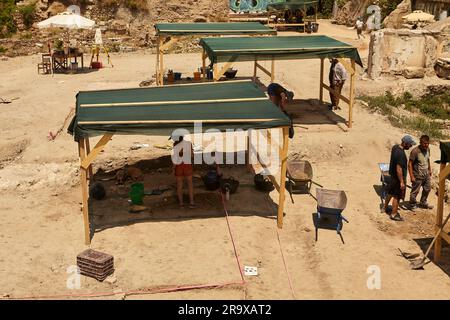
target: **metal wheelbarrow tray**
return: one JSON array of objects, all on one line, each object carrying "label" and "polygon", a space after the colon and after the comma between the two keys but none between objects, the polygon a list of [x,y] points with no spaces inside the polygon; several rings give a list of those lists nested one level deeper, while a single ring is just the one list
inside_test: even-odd
[{"label": "metal wheelbarrow tray", "polygon": [[313,170],[310,162],[303,160],[292,160],[287,163],[287,171],[288,184],[289,190],[291,194],[301,193],[302,194],[310,192],[313,176]]},{"label": "metal wheelbarrow tray", "polygon": [[382,203],[385,198],[386,198],[387,194],[387,187],[389,184],[391,180],[391,177],[389,173],[390,164],[388,163],[378,163],[378,165],[380,172],[380,180],[382,184],[381,197]]},{"label": "metal wheelbarrow tray", "polygon": [[342,214],[347,204],[347,198],[345,192],[341,190],[333,190],[318,188],[316,189],[317,205],[317,213],[319,221],[325,216],[333,216],[338,219],[336,219],[336,230],[339,235],[342,229],[343,225],[342,221],[349,222]]}]

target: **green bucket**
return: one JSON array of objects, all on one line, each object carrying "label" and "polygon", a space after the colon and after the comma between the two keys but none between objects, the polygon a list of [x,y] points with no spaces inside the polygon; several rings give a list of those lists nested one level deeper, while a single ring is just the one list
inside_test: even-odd
[{"label": "green bucket", "polygon": [[135,183],[131,185],[131,190],[129,194],[131,200],[133,204],[138,205],[142,205],[143,203],[144,189],[144,185],[141,183]]}]

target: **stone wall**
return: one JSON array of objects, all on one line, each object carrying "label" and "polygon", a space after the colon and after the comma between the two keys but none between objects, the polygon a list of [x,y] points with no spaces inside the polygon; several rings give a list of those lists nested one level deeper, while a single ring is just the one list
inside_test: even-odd
[{"label": "stone wall", "polygon": [[373,79],[378,78],[384,74],[388,74],[403,75],[408,78],[419,78],[425,75],[434,75],[434,70],[433,68],[437,60],[441,55],[447,38],[440,33],[442,32],[426,30],[392,29],[383,29],[383,30],[372,32],[369,50],[368,69],[369,76]]}]

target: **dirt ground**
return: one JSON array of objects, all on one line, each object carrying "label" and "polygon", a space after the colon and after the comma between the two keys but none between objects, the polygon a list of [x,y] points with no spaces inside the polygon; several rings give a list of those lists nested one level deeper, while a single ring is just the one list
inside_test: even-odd
[{"label": "dirt ground", "polygon": [[[80,289],[67,289],[67,268],[75,264],[77,254],[85,250],[79,178],[77,145],[66,132],[65,121],[74,106],[76,93],[81,90],[134,87],[154,74],[155,56],[146,51],[112,56],[114,66],[87,73],[69,75],[39,76],[36,71],[37,56],[20,57],[1,62],[0,98],[18,98],[10,104],[0,104],[0,298],[60,296],[69,299],[82,299],[79,295],[104,293],[105,297],[90,297],[96,299],[420,299],[448,299],[450,290],[450,246],[444,245],[442,262],[438,265],[430,263],[422,270],[410,270],[408,261],[399,255],[398,248],[411,253],[423,253],[432,237],[435,211],[401,211],[407,221],[395,223],[379,210],[380,162],[388,162],[390,149],[406,133],[391,126],[384,116],[370,113],[356,104],[353,128],[345,133],[337,124],[347,118],[347,106],[333,113],[317,102],[319,91],[319,62],[314,60],[277,62],[276,78],[295,92],[296,102],[288,108],[295,117],[295,137],[290,142],[289,155],[311,161],[315,180],[327,188],[344,190],[349,198],[344,214],[349,221],[343,228],[344,245],[335,231],[320,229],[316,243],[313,216],[316,210],[316,201],[310,195],[294,195],[294,204],[287,195],[283,230],[276,228],[277,192],[261,193],[252,188],[253,176],[245,166],[223,166],[224,174],[240,179],[241,186],[228,203],[229,226],[218,193],[204,191],[200,180],[196,180],[197,209],[178,209],[173,194],[174,181],[169,171],[167,137],[115,136],[95,162],[94,169],[96,180],[111,178],[115,171],[129,164],[143,168],[146,191],[166,184],[173,188],[160,196],[146,196],[145,203],[150,209],[142,214],[130,214],[127,193],[131,180],[121,187],[113,181],[103,181],[107,189],[107,199],[91,203],[92,217],[96,230],[90,247],[114,255],[116,282],[110,284],[82,276]],[[440,83],[436,77],[418,81],[391,79],[358,81],[357,93],[383,93],[387,88],[400,91],[406,88],[423,88],[426,83]],[[354,30],[321,21],[320,32],[357,45],[364,60],[367,56],[368,40],[358,41]],[[200,54],[166,55],[165,63],[172,69],[190,74],[200,66]],[[161,291],[175,287],[218,283],[238,283],[220,288],[169,292]],[[233,243],[242,266],[258,266],[258,276],[245,276],[246,284],[242,286]],[[367,285],[371,266],[378,266],[381,273],[381,288],[370,290]],[[237,63],[238,76],[252,75],[252,63]],[[125,295],[120,293],[146,289],[151,295]],[[53,142],[48,139],[49,131],[55,133],[64,126],[63,130]],[[434,143],[430,150],[434,161],[440,152]],[[136,142],[150,145],[137,150],[129,150]],[[269,78],[261,77],[260,82],[268,84]],[[434,190],[429,201],[435,205]]]}]

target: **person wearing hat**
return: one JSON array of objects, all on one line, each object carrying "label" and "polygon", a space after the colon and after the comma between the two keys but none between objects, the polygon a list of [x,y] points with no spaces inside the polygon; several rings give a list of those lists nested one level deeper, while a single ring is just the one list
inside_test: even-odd
[{"label": "person wearing hat", "polygon": [[267,87],[267,92],[271,101],[281,109],[281,111],[285,112],[286,113],[285,109],[289,102],[293,101],[294,93],[291,91],[289,91],[277,83],[272,83]]},{"label": "person wearing hat", "polygon": [[345,82],[348,78],[348,74],[343,64],[339,62],[337,58],[333,58],[329,60],[331,64],[329,74],[329,79],[330,87],[332,90],[328,93],[330,93],[331,107],[332,110],[339,109],[340,95]]},{"label": "person wearing hat", "polygon": [[194,202],[193,181],[193,167],[192,163],[193,151],[193,147],[191,142],[184,140],[183,135],[172,134],[172,136],[168,139],[172,139],[174,142],[172,157],[173,167],[173,172],[176,177],[177,187],[177,195],[180,207],[184,207],[183,192],[183,183],[185,179],[188,185],[189,201],[189,208],[194,208],[195,206]]},{"label": "person wearing hat", "polygon": [[[427,209],[433,209],[433,206],[428,204],[427,201],[428,196],[431,190],[431,179],[432,171],[430,161],[429,136],[425,135],[422,135],[418,146],[411,150],[408,166],[412,188],[410,196],[410,202],[411,210],[418,206]],[[420,191],[421,186],[422,188],[422,193],[419,204],[417,204],[416,199]]]},{"label": "person wearing hat", "polygon": [[[405,151],[410,149],[416,143],[410,135],[406,135],[402,138],[400,146],[399,144],[394,145],[391,151],[389,173],[391,177],[391,181],[387,187],[387,196],[384,205],[384,211],[389,214],[391,219],[397,221],[403,221],[403,219],[398,212],[399,202],[405,198],[407,171],[408,160]],[[392,210],[389,210],[388,206],[391,199],[393,200],[392,205]]]}]

